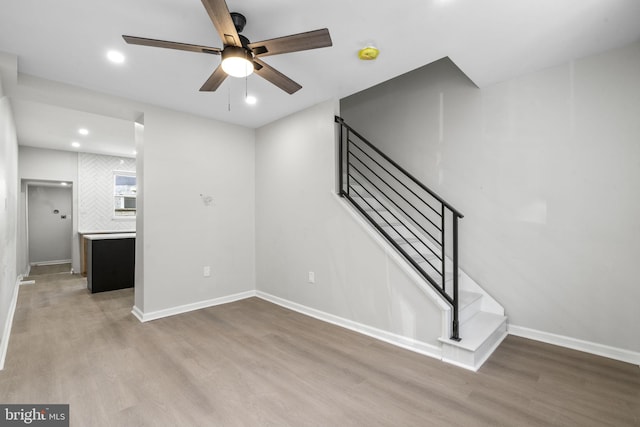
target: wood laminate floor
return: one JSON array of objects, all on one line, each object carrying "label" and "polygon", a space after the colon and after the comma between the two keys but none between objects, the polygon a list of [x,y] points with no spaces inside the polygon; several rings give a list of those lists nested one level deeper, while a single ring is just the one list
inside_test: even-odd
[{"label": "wood laminate floor", "polygon": [[134,290],[128,289],[92,295],[86,290],[86,280],[68,273],[36,277],[36,284],[21,286],[4,372],[0,371],[0,403],[70,403],[71,426],[622,426],[640,426],[640,367],[515,337],[508,337],[477,374],[422,356],[288,310],[255,298],[141,324],[130,314]]},{"label": "wood laminate floor", "polygon": [[[72,269],[71,263],[60,263],[62,264],[38,265],[31,266],[29,274],[32,276],[44,276],[52,274],[63,273],[70,273]],[[28,277],[24,279],[29,281],[33,277]]]}]

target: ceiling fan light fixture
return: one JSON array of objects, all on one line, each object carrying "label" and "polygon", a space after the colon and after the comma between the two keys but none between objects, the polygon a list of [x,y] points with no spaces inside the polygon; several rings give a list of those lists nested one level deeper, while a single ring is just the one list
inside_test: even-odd
[{"label": "ceiling fan light fixture", "polygon": [[240,78],[245,77],[253,73],[254,69],[252,54],[245,48],[233,46],[226,46],[222,53],[222,58],[221,67],[227,74],[233,77],[238,77]]}]

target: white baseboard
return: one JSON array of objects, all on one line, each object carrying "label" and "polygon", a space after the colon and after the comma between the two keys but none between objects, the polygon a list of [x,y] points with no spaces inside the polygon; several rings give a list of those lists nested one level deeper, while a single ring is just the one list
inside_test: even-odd
[{"label": "white baseboard", "polygon": [[34,262],[30,263],[30,266],[44,266],[55,265],[72,263],[72,259],[69,259],[65,260],[56,260],[50,261]]},{"label": "white baseboard", "polygon": [[141,322],[144,322],[144,313],[138,307],[134,305],[134,306],[131,313]]},{"label": "white baseboard", "polygon": [[247,291],[241,293],[157,311],[145,313],[136,306],[134,306],[131,313],[141,322],[145,322],[227,303],[233,302],[252,297],[257,297],[275,304],[326,322],[337,325],[374,338],[433,358],[441,359],[441,348],[403,336],[379,329],[337,316],[296,303],[259,291]]},{"label": "white baseboard", "polygon": [[214,306],[228,303],[256,296],[256,292],[252,290],[240,293],[217,298],[198,302],[151,312],[144,312],[134,305],[131,313],[142,322],[145,322],[197,310]]},{"label": "white baseboard", "polygon": [[5,326],[2,335],[0,343],[0,370],[3,370],[5,362],[8,349],[13,320],[17,304],[19,286],[24,276],[20,275],[17,279],[14,287],[13,296],[11,300],[9,308],[5,322]]},{"label": "white baseboard", "polygon": [[565,336],[555,334],[514,325],[508,325],[508,330],[509,334],[543,342],[580,351],[629,363],[636,365],[640,365],[640,353],[629,350],[618,348]]},{"label": "white baseboard", "polygon": [[257,297],[289,309],[309,316],[362,334],[417,353],[438,359],[442,359],[442,352],[440,347],[432,345],[404,336],[393,333],[337,316],[312,308],[260,291],[256,291]]}]

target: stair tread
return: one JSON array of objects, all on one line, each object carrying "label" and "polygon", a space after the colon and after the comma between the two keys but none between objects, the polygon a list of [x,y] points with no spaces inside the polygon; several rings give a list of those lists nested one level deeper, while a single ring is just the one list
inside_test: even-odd
[{"label": "stair tread", "polygon": [[413,246],[413,250],[421,253],[428,254],[433,254],[433,252],[419,239],[415,237],[407,237],[405,238],[397,238],[393,239],[397,244],[402,245],[409,246],[409,245]]},{"label": "stair tread", "polygon": [[359,193],[356,191],[354,191],[351,195],[350,193],[351,198],[355,199],[359,198],[363,198],[374,199],[374,198],[375,197],[370,194],[363,191]]},{"label": "stair tread", "polygon": [[436,260],[438,259],[434,254],[430,252],[427,252],[420,255],[417,254],[410,257],[419,263],[426,262],[425,258],[430,261]]},{"label": "stair tread", "polygon": [[389,222],[382,220],[378,223],[383,227],[388,227],[397,228],[404,227],[404,225],[403,224],[399,222],[394,220],[392,223],[391,219]]},{"label": "stair tread", "polygon": [[459,305],[461,311],[468,306],[472,304],[479,299],[482,298],[482,294],[463,290],[459,290],[459,295],[458,293],[459,301]]},{"label": "stair tread", "polygon": [[420,240],[414,237],[408,237],[405,239],[401,238],[397,238],[393,240],[400,244],[405,244],[412,243],[410,244],[420,243]]},{"label": "stair tread", "polygon": [[439,339],[453,346],[459,347],[469,351],[476,351],[502,324],[506,322],[506,316],[481,311],[460,325],[460,336],[462,340],[458,342],[450,339]]}]

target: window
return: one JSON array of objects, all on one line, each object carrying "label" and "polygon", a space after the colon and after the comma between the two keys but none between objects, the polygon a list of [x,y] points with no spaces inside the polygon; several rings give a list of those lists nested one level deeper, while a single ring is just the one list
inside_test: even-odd
[{"label": "window", "polygon": [[137,191],[136,182],[136,177],[135,172],[114,171],[114,215],[117,217],[132,217],[136,215],[136,195]]}]

